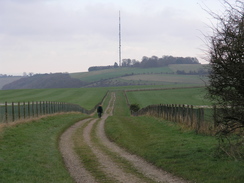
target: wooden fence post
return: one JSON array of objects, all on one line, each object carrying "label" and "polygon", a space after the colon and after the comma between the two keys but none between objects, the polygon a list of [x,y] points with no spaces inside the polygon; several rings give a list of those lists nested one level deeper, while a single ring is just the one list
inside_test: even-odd
[{"label": "wooden fence post", "polygon": [[213,107],[214,112],[213,112],[214,126],[214,131],[216,129],[217,125],[217,108],[215,104]]},{"label": "wooden fence post", "polygon": [[20,102],[18,102],[18,117],[19,121],[21,117],[20,110]]},{"label": "wooden fence post", "polygon": [[169,105],[167,103],[166,110],[166,119],[169,120]]},{"label": "wooden fence post", "polygon": [[36,117],[38,117],[39,113],[38,112],[39,108],[38,110],[38,102],[36,100]]},{"label": "wooden fence post", "polygon": [[204,108],[201,108],[201,121],[203,124],[205,119],[204,118]]},{"label": "wooden fence post", "polygon": [[14,106],[14,102],[12,102],[12,121],[15,121],[15,113]]},{"label": "wooden fence post", "polygon": [[32,101],[32,117],[36,116],[35,115],[34,106],[34,101]]},{"label": "wooden fence post", "polygon": [[56,111],[56,102],[52,102],[53,104],[53,113],[57,112]]},{"label": "wooden fence post", "polygon": [[173,121],[176,122],[177,122],[177,116],[178,110],[177,112],[178,108],[177,104],[176,104],[174,105],[173,106]]},{"label": "wooden fence post", "polygon": [[49,113],[50,115],[52,111],[51,110],[51,102],[49,100],[48,104],[49,108],[48,111],[49,109]]},{"label": "wooden fence post", "polygon": [[7,124],[8,122],[8,106],[6,101],[5,103],[5,120]]},{"label": "wooden fence post", "polygon": [[46,105],[45,101],[43,101],[43,113],[45,116],[46,112],[46,107],[45,109]]},{"label": "wooden fence post", "polygon": [[186,110],[185,105],[182,105],[182,123],[185,123],[186,119],[185,118],[186,114]]},{"label": "wooden fence post", "polygon": [[165,105],[163,103],[162,108],[162,118],[165,119]]},{"label": "wooden fence post", "polygon": [[179,103],[177,111],[177,122],[180,123],[182,122],[182,107]]},{"label": "wooden fence post", "polygon": [[200,130],[201,126],[202,119],[201,121],[202,116],[202,112],[201,108],[198,108],[197,111],[197,124],[196,133],[198,134]]},{"label": "wooden fence post", "polygon": [[29,119],[30,117],[30,102],[28,100],[27,107],[27,115]]},{"label": "wooden fence post", "polygon": [[49,114],[52,114],[52,104],[50,100],[48,103],[49,108],[48,106]]},{"label": "wooden fence post", "polygon": [[24,120],[26,117],[26,111],[25,102],[23,102],[23,110]]},{"label": "wooden fence post", "polygon": [[49,114],[49,106],[47,100],[46,103],[46,114]]},{"label": "wooden fence post", "polygon": [[191,105],[190,108],[190,124],[192,128],[193,125],[193,105]]},{"label": "wooden fence post", "polygon": [[41,115],[43,115],[42,108],[42,103],[43,102],[39,101],[40,114]]},{"label": "wooden fence post", "polygon": [[191,121],[190,116],[190,105],[187,105],[187,121],[189,126],[189,122]]}]

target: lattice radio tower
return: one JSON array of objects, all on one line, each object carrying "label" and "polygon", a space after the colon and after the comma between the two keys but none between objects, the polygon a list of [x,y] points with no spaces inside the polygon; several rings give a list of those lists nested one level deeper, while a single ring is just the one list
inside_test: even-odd
[{"label": "lattice radio tower", "polygon": [[121,66],[121,24],[120,11],[119,12],[119,66]]}]

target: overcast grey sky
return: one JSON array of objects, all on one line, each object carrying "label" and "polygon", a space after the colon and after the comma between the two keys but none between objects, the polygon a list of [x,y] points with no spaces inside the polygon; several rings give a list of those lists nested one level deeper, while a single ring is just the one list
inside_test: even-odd
[{"label": "overcast grey sky", "polygon": [[[122,38],[122,58],[128,58],[140,60],[144,56],[150,57],[154,55],[160,57],[164,55],[197,57],[202,62],[205,47],[203,34],[209,34],[209,27],[205,24],[210,24],[211,20],[209,14],[202,9],[207,7],[213,11],[222,13],[223,7],[220,0],[0,0],[0,74],[18,74],[22,75],[23,72],[43,73],[66,72],[84,72],[91,66],[112,65],[118,61],[118,21],[119,11],[121,12]],[[235,0],[229,0],[229,2],[235,2]]]}]

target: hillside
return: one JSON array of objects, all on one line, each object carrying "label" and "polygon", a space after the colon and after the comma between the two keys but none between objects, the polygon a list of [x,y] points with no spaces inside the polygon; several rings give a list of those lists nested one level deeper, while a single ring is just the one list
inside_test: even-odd
[{"label": "hillside", "polygon": [[6,77],[0,77],[0,91],[4,85],[8,84],[20,79],[22,77],[20,76],[10,76]]},{"label": "hillside", "polygon": [[7,84],[2,87],[3,90],[18,89],[36,89],[55,88],[78,88],[84,85],[84,82],[74,78],[71,78],[69,74],[57,73],[53,74],[39,74],[32,76],[28,77],[24,77],[11,83]]},{"label": "hillside", "polygon": [[207,74],[206,65],[196,64],[175,64],[163,67],[149,68],[144,68],[124,67],[108,69],[88,72],[78,73],[71,73],[71,77],[79,79],[84,82],[89,83],[86,87],[114,86],[118,86],[141,85],[153,85],[176,84],[183,84],[204,85],[207,79],[203,76]]},{"label": "hillside", "polygon": [[16,89],[28,89],[61,88],[69,88],[92,87],[104,87],[125,86],[148,85],[164,85],[168,84],[173,85],[195,85],[199,86],[204,85],[207,80],[205,76],[207,72],[205,66],[200,64],[175,64],[162,67],[146,68],[124,67],[113,68],[94,71],[88,72],[72,73],[68,74],[66,73],[44,74],[38,74],[31,76],[22,78],[11,83],[5,84],[2,88],[3,90]]}]

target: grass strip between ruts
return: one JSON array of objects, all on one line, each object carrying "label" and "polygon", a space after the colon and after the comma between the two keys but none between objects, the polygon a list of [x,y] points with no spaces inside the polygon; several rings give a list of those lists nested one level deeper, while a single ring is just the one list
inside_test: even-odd
[{"label": "grass strip between ruts", "polygon": [[102,169],[103,169],[99,163],[97,158],[93,152],[92,151],[90,146],[85,143],[83,135],[83,132],[85,128],[90,122],[91,121],[88,121],[79,128],[78,128],[73,136],[75,148],[74,148],[76,153],[77,153],[81,160],[81,161],[86,169],[87,170],[95,177],[95,179],[101,183],[115,183],[116,181],[116,180],[111,178],[106,175]]}]

